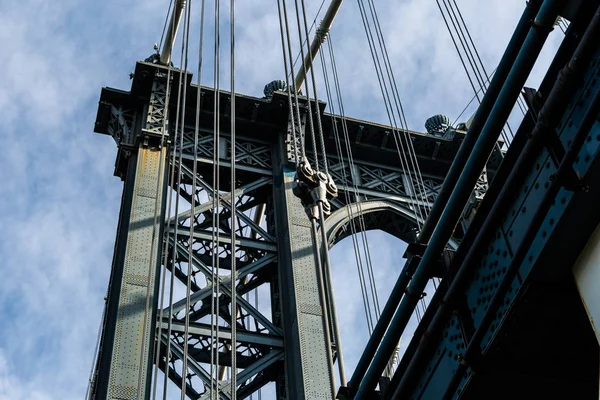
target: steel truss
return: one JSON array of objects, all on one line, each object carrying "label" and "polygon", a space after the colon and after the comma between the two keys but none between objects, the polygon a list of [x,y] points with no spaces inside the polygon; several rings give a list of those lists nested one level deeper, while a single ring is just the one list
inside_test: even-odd
[{"label": "steel truss", "polygon": [[[246,398],[271,381],[276,383],[278,398],[310,397],[327,393],[334,372],[326,367],[321,303],[315,295],[317,270],[309,221],[299,201],[292,193],[294,166],[285,95],[276,92],[270,100],[236,95],[236,189],[234,194],[222,188],[231,188],[229,178],[219,181],[218,199],[213,200],[214,141],[212,128],[214,93],[186,82],[189,104],[195,104],[195,96],[201,96],[201,121],[194,150],[194,121],[186,120],[183,126],[183,144],[174,129],[174,112],[165,109],[168,93],[165,79],[157,83],[154,77],[165,73],[168,69],[148,63],[137,63],[131,92],[103,89],[95,131],[111,135],[119,146],[115,174],[125,180],[125,193],[138,173],[130,164],[144,146],[151,146],[164,133],[168,138],[168,150],[162,176],[172,166],[175,179],[165,180],[159,219],[163,246],[156,246],[156,269],[166,282],[174,281],[174,289],[158,304],[158,281],[152,282],[151,304],[155,319],[145,355],[179,388],[185,379],[185,393],[191,400],[210,397],[211,353],[218,350],[220,399]],[[348,119],[349,135],[354,156],[354,169],[350,169],[347,160],[336,153],[331,128],[335,118],[322,114],[331,173],[340,190],[326,227],[330,247],[350,234],[349,221],[361,213],[365,218],[364,229],[380,229],[411,243],[417,232],[417,210],[426,211],[435,198],[461,137],[448,140],[410,132],[423,172],[424,190],[411,194],[415,177],[402,170],[395,149],[388,141],[389,128]],[[112,303],[110,298],[102,342],[136,339],[131,333],[111,331],[108,327],[126,304]],[[220,177],[228,177],[231,164],[231,143],[228,132],[221,132],[218,152]],[[220,271],[219,306],[213,316],[210,304],[216,287],[213,278],[213,253],[218,255]],[[106,351],[97,370],[98,376],[125,371],[115,364],[112,353]],[[231,394],[229,381],[223,372],[230,364],[233,350],[237,359],[237,394]],[[166,220],[166,204],[170,194],[179,198],[178,214]],[[236,343],[232,343],[231,320],[231,301],[234,283],[236,296]],[[94,392],[100,398],[115,391],[109,382],[99,379]],[[230,95],[224,92],[220,98],[223,121],[229,118]],[[150,394],[149,380],[130,392]],[[210,320],[219,322],[219,336],[213,341]],[[170,71],[173,96],[180,71]],[[232,217],[235,221],[235,254],[232,253],[231,233]],[[232,281],[230,270],[232,256],[236,259],[237,275]],[[116,258],[112,274],[119,274],[121,261]],[[258,307],[251,301],[257,292],[262,293]],[[497,165],[497,155],[491,160],[492,171]],[[186,287],[188,280],[190,293],[187,308]],[[136,221],[136,227],[148,226],[145,221]],[[129,207],[130,198],[124,197],[124,208]],[[302,124],[296,124],[299,135],[304,131]],[[312,108],[323,113],[324,104]],[[183,359],[187,355],[187,370],[183,370]],[[116,299],[120,292],[110,284]],[[117,241],[127,248],[127,243],[118,237]],[[171,293],[174,298],[171,306],[167,300]],[[304,101],[301,107],[304,119],[306,109]],[[336,345],[332,340],[332,352],[335,357]],[[190,326],[185,337],[185,320]],[[120,226],[127,220],[122,213]],[[149,366],[140,366],[144,374]]]}]

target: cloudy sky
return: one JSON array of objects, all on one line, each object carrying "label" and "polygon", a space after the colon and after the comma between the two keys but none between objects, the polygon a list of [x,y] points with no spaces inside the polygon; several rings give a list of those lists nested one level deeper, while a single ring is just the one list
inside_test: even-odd
[{"label": "cloudy sky", "polygon": [[[3,76],[0,80],[0,111],[5,150],[0,158],[0,175],[4,186],[0,198],[0,251],[3,257],[0,300],[0,400],[27,399],[82,399],[85,393],[108,280],[122,184],[112,175],[116,150],[113,139],[92,133],[100,90],[104,85],[129,90],[129,74],[136,62],[147,57],[160,36],[169,0],[46,1],[42,0],[0,1],[0,30],[3,52]],[[410,128],[421,131],[426,117],[442,112],[455,119],[473,95],[434,0],[377,1],[379,16]],[[240,1],[236,6],[236,90],[242,93],[261,97],[265,83],[284,76],[279,36],[279,26],[275,1]],[[356,2],[346,0],[334,24],[333,36],[346,113],[355,118],[386,122],[381,98]],[[526,3],[522,0],[457,0],[488,70],[493,70]],[[348,370],[352,372],[367,335],[356,275],[343,272],[356,269],[347,241],[332,250],[337,294]],[[380,232],[369,233],[380,297],[384,300],[401,266],[404,244]],[[535,87],[562,33],[556,30],[528,84]],[[308,1],[311,21],[321,1]],[[226,31],[229,23],[226,4],[221,21]],[[212,86],[210,67],[201,81]],[[224,35],[223,54],[227,53],[228,36]],[[212,47],[213,37],[207,33],[207,48]],[[197,36],[189,51],[197,51]],[[195,6],[195,21],[200,8]],[[173,58],[179,66],[177,51]]]}]

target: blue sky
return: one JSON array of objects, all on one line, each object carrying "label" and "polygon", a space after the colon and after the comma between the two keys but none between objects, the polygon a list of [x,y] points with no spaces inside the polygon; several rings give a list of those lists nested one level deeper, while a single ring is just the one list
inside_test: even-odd
[{"label": "blue sky", "polygon": [[[137,61],[146,58],[159,38],[169,0],[90,1],[63,0],[59,2],[24,0],[0,3],[0,35],[4,52],[0,96],[4,150],[0,165],[3,190],[0,199],[0,251],[3,256],[0,301],[0,400],[84,398],[109,273],[122,183],[112,175],[116,150],[113,139],[93,133],[97,102],[103,85],[129,90],[129,74]],[[434,0],[377,1],[378,11],[410,128],[421,131],[426,117],[442,112],[454,119],[473,96]],[[283,76],[276,2],[248,1],[237,4],[236,91],[261,97],[265,83]],[[384,122],[383,106],[355,1],[346,1],[334,24],[333,35],[346,112],[351,117]],[[488,70],[493,70],[525,4],[523,0],[457,0]],[[356,274],[354,261],[347,240],[332,250],[335,286],[348,371],[352,371],[367,336]],[[380,298],[385,299],[402,263],[404,244],[380,232],[369,233]],[[530,85],[536,87],[552,53],[546,50],[530,79]],[[552,33],[548,49],[554,48],[563,34],[559,31]],[[320,1],[308,1],[311,21]],[[212,84],[209,67],[201,83]],[[227,13],[224,7],[222,25],[227,27]],[[212,46],[210,33],[205,42]],[[178,66],[178,51],[173,56]],[[223,76],[224,87],[229,77]]]}]

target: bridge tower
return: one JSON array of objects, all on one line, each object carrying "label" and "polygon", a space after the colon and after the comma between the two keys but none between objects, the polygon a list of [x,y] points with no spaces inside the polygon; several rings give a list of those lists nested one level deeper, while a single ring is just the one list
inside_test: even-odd
[{"label": "bridge tower", "polygon": [[[279,91],[267,99],[221,92],[218,100],[221,125],[218,154],[214,154],[214,90],[192,84],[192,74],[151,62],[139,62],[136,66],[130,91],[103,88],[94,131],[112,136],[118,147],[114,174],[123,180],[123,194],[100,349],[93,381],[92,399],[149,399],[163,375],[181,388],[183,376],[185,394],[192,399],[210,397],[211,375],[217,374],[220,398],[234,399],[224,367],[231,367],[231,351],[237,352],[237,398],[247,397],[269,382],[275,382],[278,398],[333,398],[334,369],[327,355],[337,356],[335,338],[326,325],[322,312],[330,307],[319,296],[319,282],[327,279],[314,256],[321,245],[311,232],[311,224],[299,199],[293,194],[294,164],[287,97]],[[325,103],[313,103],[313,113],[320,113],[325,133],[330,172],[340,193],[331,203],[332,212],[325,226],[329,247],[350,234],[349,222],[361,212],[365,218],[365,229],[381,229],[408,243],[414,242],[416,230],[415,208],[432,204],[465,134],[456,130],[450,137],[406,131],[414,146],[426,188],[419,199],[409,192],[411,175],[402,169],[392,139],[392,127],[346,118],[354,160],[353,165],[337,156],[335,126],[341,120],[325,112]],[[186,115],[183,126],[176,126],[177,107],[174,98],[185,95]],[[220,266],[219,308],[210,307],[215,295],[215,261]],[[230,190],[231,148],[235,145],[236,191],[232,194]],[[232,343],[231,300],[234,293],[237,305],[235,343]],[[236,106],[236,140],[232,144],[230,127],[232,101]],[[492,177],[502,157],[497,150],[490,159],[487,171]],[[230,227],[233,209],[236,216],[235,250],[233,254]],[[211,371],[209,366],[216,347],[221,371]],[[232,256],[238,268],[233,287],[230,272]],[[199,129],[195,128],[194,104],[200,104]],[[458,226],[452,246],[459,243],[463,229]],[[299,104],[304,117],[308,113],[306,97]],[[214,173],[219,173],[219,191],[215,191]],[[172,214],[175,202],[179,202],[179,214]],[[163,374],[152,374],[156,366]]]},{"label": "bridge tower", "polygon": [[[402,153],[395,145],[395,128],[325,113],[327,104],[301,96],[287,96],[282,85],[271,85],[263,98],[210,89],[192,83],[192,73],[172,67],[169,48],[136,65],[129,91],[103,88],[94,131],[113,137],[118,147],[114,174],[123,180],[123,195],[98,356],[91,386],[91,399],[216,398],[247,398],[267,384],[274,381],[278,399],[334,398],[340,385],[339,398],[369,399],[379,386],[382,398],[513,398],[515,391],[528,398],[594,398],[598,392],[598,343],[591,326],[597,313],[598,237],[600,190],[600,47],[600,3],[595,1],[531,0],[526,7],[467,132],[448,126],[448,119],[438,115],[426,121],[427,134],[404,130],[400,132],[410,145],[420,172],[418,177],[401,162]],[[341,359],[327,249],[355,231],[352,221],[361,216],[360,230],[379,229],[409,243],[406,263],[350,381],[336,382]],[[528,111],[505,154],[499,151],[498,137],[549,34],[564,17],[570,24],[538,90],[524,90]],[[322,142],[328,165],[327,198],[299,192],[298,145],[316,139],[306,120],[322,121]],[[443,277],[396,371],[380,380],[428,280]],[[334,0],[324,19],[330,24],[341,1]],[[304,63],[310,62],[323,38],[318,34]],[[328,206],[327,218],[315,218],[311,200],[317,208]],[[173,13],[172,27],[182,11],[180,0]],[[569,345],[568,351],[556,351],[559,340]],[[303,75],[296,77],[295,88],[302,87]],[[343,144],[352,158],[337,151]]]}]

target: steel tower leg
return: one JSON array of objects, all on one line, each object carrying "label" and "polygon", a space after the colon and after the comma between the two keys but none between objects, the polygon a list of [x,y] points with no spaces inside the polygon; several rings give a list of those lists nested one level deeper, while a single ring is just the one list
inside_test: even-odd
[{"label": "steel tower leg", "polygon": [[117,236],[108,298],[98,365],[98,377],[92,397],[96,399],[143,399],[149,396],[156,316],[162,230],[164,223],[165,161],[166,147],[160,145],[164,127],[166,86],[165,74],[158,71],[152,89],[145,125],[140,134],[120,138],[120,153],[126,146],[129,159],[126,171],[122,205]]},{"label": "steel tower leg", "polygon": [[323,310],[326,305],[322,303],[319,295],[318,276],[320,272],[315,257],[311,232],[311,223],[299,199],[292,192],[292,185],[296,172],[293,164],[288,164],[287,152],[283,136],[276,153],[279,159],[274,161],[274,194],[276,226],[280,258],[279,263],[280,291],[282,295],[282,305],[285,346],[286,387],[288,399],[333,399],[336,395],[331,391],[334,372],[328,361],[327,344],[331,341],[326,336],[325,322],[323,316]]}]

